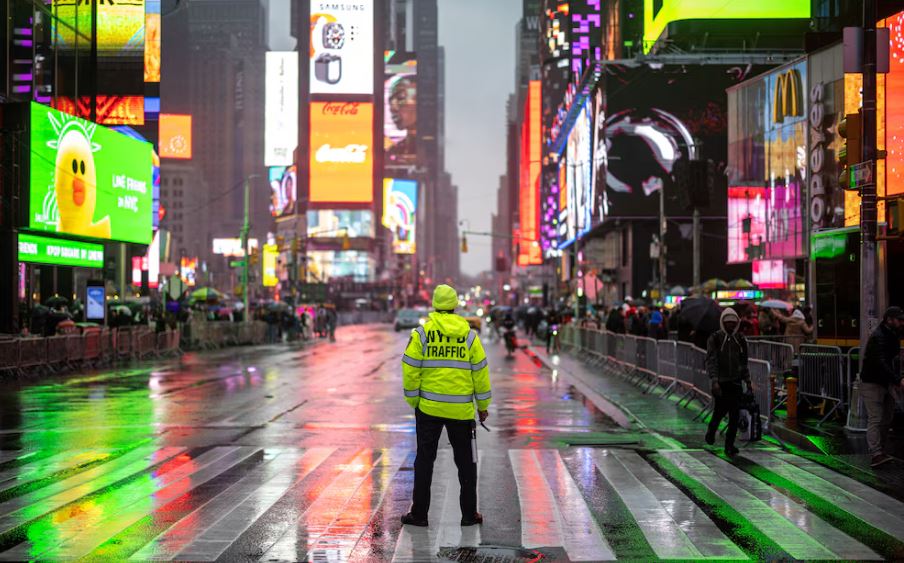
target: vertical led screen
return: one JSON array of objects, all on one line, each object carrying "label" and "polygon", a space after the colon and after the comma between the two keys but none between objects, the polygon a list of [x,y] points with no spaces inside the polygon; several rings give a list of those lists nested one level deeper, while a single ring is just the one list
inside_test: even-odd
[{"label": "vertical led screen", "polygon": [[766,229],[766,187],[730,187],[728,193],[728,263],[742,263],[760,259],[765,256]]},{"label": "vertical led screen", "polygon": [[373,199],[373,104],[362,102],[312,102],[310,108],[310,190],[309,203],[315,204],[371,203]]},{"label": "vertical led screen", "polygon": [[[886,161],[887,171],[887,195],[898,195],[904,193],[904,11],[886,19],[885,24],[890,30],[890,69],[885,78],[885,90],[885,135],[879,135],[880,141],[885,140],[887,153]],[[881,105],[879,111],[881,120]]]},{"label": "vertical led screen", "polygon": [[411,180],[386,178],[383,182],[383,208],[382,225],[393,232],[393,252],[397,254],[415,254],[416,248],[417,181]]},{"label": "vertical led screen", "polygon": [[160,154],[161,158],[184,159],[192,159],[192,115],[160,114],[159,119],[159,142]]},{"label": "vertical led screen", "polygon": [[542,255],[539,243],[539,179],[541,168],[542,151],[541,136],[541,81],[530,81],[523,120],[521,142],[522,146],[519,203],[520,228],[517,242],[519,246],[518,261],[519,266],[542,264]]},{"label": "vertical led screen", "polygon": [[277,265],[279,253],[279,247],[275,244],[272,245],[268,244],[263,246],[262,253],[262,285],[265,287],[274,287],[278,285],[279,281],[277,275]]},{"label": "vertical led screen", "polygon": [[145,29],[144,66],[144,81],[151,83],[159,83],[161,70],[161,39],[162,35],[161,24],[161,0],[146,0]]},{"label": "vertical led screen", "polygon": [[385,55],[384,99],[384,152],[386,165],[411,165],[416,163],[417,121],[417,63],[414,53],[387,51]]},{"label": "vertical led screen", "polygon": [[593,210],[594,195],[593,191],[594,175],[590,110],[590,102],[588,98],[581,110],[569,135],[566,147],[567,158],[566,167],[567,199],[567,238],[559,247],[567,245],[588,232],[592,226],[591,221]]},{"label": "vertical led screen", "polygon": [[374,8],[372,0],[365,0],[354,2],[343,2],[311,0],[309,53],[310,59],[310,94],[373,94],[374,58]]},{"label": "vertical led screen", "polygon": [[287,166],[292,164],[298,137],[298,53],[294,51],[288,52],[272,52],[266,52],[265,105],[265,147],[264,162],[266,166]]},{"label": "vertical led screen", "polygon": [[273,167],[269,168],[269,181],[271,189],[271,200],[269,208],[272,216],[277,218],[293,214],[295,213],[295,204],[297,200],[297,167],[293,165],[286,167]]}]

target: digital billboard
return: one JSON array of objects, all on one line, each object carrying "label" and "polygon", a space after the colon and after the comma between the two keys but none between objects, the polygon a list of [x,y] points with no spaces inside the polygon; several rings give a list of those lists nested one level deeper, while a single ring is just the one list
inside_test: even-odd
[{"label": "digital billboard", "polygon": [[[240,238],[214,238],[212,241],[212,254],[221,255],[228,257],[244,257],[245,253]],[[248,246],[252,253],[259,247],[259,241],[255,238],[248,238]]]},{"label": "digital billboard", "polygon": [[766,187],[728,187],[728,263],[743,263],[761,259],[766,256]]},{"label": "digital billboard", "polygon": [[594,190],[595,169],[593,159],[593,151],[590,103],[588,98],[581,110],[568,137],[566,148],[567,156],[566,164],[567,214],[567,237],[562,246],[586,234],[592,226],[593,203],[595,199]]},{"label": "digital billboard", "polygon": [[418,196],[417,190],[418,186],[416,181],[412,180],[385,178],[383,182],[383,208],[382,225],[393,232],[393,253],[398,254],[416,254],[416,219]]},{"label": "digital billboard", "polygon": [[411,165],[416,163],[417,123],[417,62],[414,53],[387,51],[385,55],[384,98],[384,144],[385,164],[390,165]]},{"label": "digital billboard", "polygon": [[65,49],[87,49],[84,38],[77,37],[76,29],[83,31],[91,29],[91,4],[97,5],[97,15],[96,22],[98,55],[105,57],[126,57],[141,56],[145,47],[145,29],[146,13],[145,0],[119,0],[108,2],[89,3],[84,0],[53,0],[53,28],[56,46]]},{"label": "digital billboard", "polygon": [[30,182],[28,228],[32,230],[143,244],[150,244],[152,235],[152,197],[153,151],[151,145],[84,120],[32,102],[30,108]]},{"label": "digital billboard", "polygon": [[161,39],[162,35],[161,24],[161,0],[146,0],[145,25],[144,68],[144,81],[151,83],[159,83],[161,71]]},{"label": "digital billboard", "polygon": [[309,203],[314,204],[372,203],[373,196],[373,104],[368,102],[335,102],[312,102],[310,106],[310,160],[309,164],[310,182]]},{"label": "digital billboard", "polygon": [[[96,100],[96,123],[103,125],[145,125],[145,98],[140,95],[125,95],[121,96],[105,95],[97,95]],[[90,117],[90,98],[85,96],[79,97],[77,104],[73,98],[64,96],[55,96],[52,100],[52,106],[56,109],[65,113],[78,116],[86,119]]]},{"label": "digital billboard", "polygon": [[298,143],[298,51],[283,52],[271,51],[266,53],[265,78],[265,143],[264,165],[269,166],[287,166],[293,164],[294,151]]},{"label": "digital billboard", "polygon": [[340,2],[320,0],[311,0],[309,53],[310,59],[310,94],[373,94],[374,84],[374,7],[372,1]]},{"label": "digital billboard", "polygon": [[279,252],[278,244],[268,244],[263,246],[262,257],[262,283],[264,287],[274,287],[279,284],[279,280],[277,276],[277,267]]},{"label": "digital billboard", "polygon": [[293,165],[291,166],[285,166],[269,167],[268,173],[271,191],[271,199],[269,207],[272,217],[280,217],[295,214],[295,204],[297,200],[297,167]]},{"label": "digital billboard", "polygon": [[648,53],[670,22],[685,20],[708,20],[717,19],[721,20],[740,19],[777,19],[810,18],[810,0],[759,0],[754,2],[749,0],[644,0],[644,20],[643,43],[644,53]]},{"label": "digital billboard", "polygon": [[192,159],[192,115],[159,114],[159,142],[160,154],[161,158],[184,159]]},{"label": "digital billboard", "polygon": [[[885,163],[887,170],[887,196],[904,194],[904,11],[885,20],[885,25],[889,28],[890,38],[889,72],[885,76],[885,87],[881,88],[881,76],[880,80],[880,90],[884,91],[885,111],[884,119],[879,115],[880,129],[878,139],[880,144],[879,149],[885,148],[887,152]],[[885,124],[885,136],[881,130],[881,124]],[[880,91],[879,113],[882,109]],[[883,139],[888,146],[881,146]]]},{"label": "digital billboard", "polygon": [[375,234],[373,212],[369,210],[345,210],[324,209],[320,210],[309,210],[306,215],[307,223],[307,236],[314,238],[336,238],[344,236],[351,238],[373,238]]},{"label": "digital billboard", "polygon": [[542,255],[539,244],[540,236],[540,206],[539,181],[542,164],[541,89],[541,83],[538,79],[529,82],[528,93],[525,104],[521,135],[521,168],[519,192],[519,216],[520,220],[516,243],[518,244],[518,266],[542,264]]},{"label": "digital billboard", "polygon": [[92,268],[104,268],[104,252],[103,245],[79,241],[37,235],[26,233],[18,233],[18,261],[31,263]]}]

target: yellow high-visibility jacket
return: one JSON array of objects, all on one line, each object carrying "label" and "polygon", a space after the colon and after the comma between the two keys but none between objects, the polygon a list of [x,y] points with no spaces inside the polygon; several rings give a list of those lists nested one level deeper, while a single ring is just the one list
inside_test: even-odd
[{"label": "yellow high-visibility jacket", "polygon": [[486,355],[476,331],[471,329],[466,320],[456,314],[432,312],[424,326],[414,329],[402,359],[404,399],[413,407],[433,416],[461,420],[475,419],[474,403],[475,399],[479,410],[486,410],[491,402],[491,389]]}]

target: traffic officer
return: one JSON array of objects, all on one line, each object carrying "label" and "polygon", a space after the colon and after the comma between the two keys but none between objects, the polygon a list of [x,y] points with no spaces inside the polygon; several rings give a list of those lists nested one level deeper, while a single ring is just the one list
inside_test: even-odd
[{"label": "traffic officer", "polygon": [[433,311],[424,325],[414,329],[402,359],[404,397],[415,410],[417,441],[412,509],[400,519],[404,525],[427,526],[433,468],[441,433],[444,426],[453,449],[460,485],[461,526],[468,526],[482,523],[483,517],[477,510],[477,464],[475,402],[481,423],[487,419],[491,393],[486,355],[476,331],[471,329],[467,321],[453,312],[459,300],[453,287],[444,284],[436,287],[433,296]]}]

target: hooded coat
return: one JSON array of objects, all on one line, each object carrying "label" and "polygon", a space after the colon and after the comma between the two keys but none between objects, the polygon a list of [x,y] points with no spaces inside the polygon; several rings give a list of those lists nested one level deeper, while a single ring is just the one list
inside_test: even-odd
[{"label": "hooded coat", "polygon": [[[722,383],[739,383],[743,381],[749,381],[748,355],[747,342],[743,335],[739,334],[737,329],[740,324],[738,315],[732,308],[726,308],[720,318],[720,330],[711,335],[707,343],[707,352],[705,362],[707,373],[712,381]],[[725,324],[726,319],[732,317],[739,323],[731,333],[726,329]]]}]

